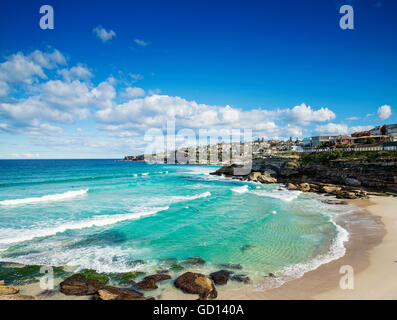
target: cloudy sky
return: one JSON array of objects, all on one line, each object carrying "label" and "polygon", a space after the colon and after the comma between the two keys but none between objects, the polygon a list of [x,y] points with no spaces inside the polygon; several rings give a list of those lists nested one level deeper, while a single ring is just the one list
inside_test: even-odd
[{"label": "cloudy sky", "polygon": [[313,1],[149,1],[46,1],[54,8],[54,30],[39,29],[41,1],[1,0],[0,7],[0,158],[119,158],[125,155],[142,153],[147,145],[144,136],[151,129],[165,130],[168,121],[175,121],[176,129],[209,130],[214,133],[234,129],[252,129],[255,136],[270,138],[302,137],[317,134],[345,134],[387,123],[396,123],[397,51],[397,2],[389,0],[348,1],[355,10],[354,30],[342,30],[339,26],[341,0]]}]

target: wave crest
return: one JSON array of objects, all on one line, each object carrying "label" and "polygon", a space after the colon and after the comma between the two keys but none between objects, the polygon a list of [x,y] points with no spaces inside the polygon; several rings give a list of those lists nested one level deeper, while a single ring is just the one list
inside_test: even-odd
[{"label": "wave crest", "polygon": [[28,198],[16,199],[6,200],[0,201],[0,205],[6,206],[11,205],[16,205],[31,204],[44,202],[61,201],[69,199],[83,195],[87,193],[89,189],[81,189],[83,190],[72,191],[68,191],[63,193],[46,195],[41,197],[32,197]]},{"label": "wave crest", "polygon": [[146,216],[153,215],[160,211],[168,210],[170,207],[161,207],[146,211],[126,214],[104,215],[95,216],[89,219],[78,221],[64,223],[54,227],[25,230],[19,230],[11,229],[7,230],[7,235],[11,235],[11,237],[0,239],[0,244],[8,244],[28,241],[38,237],[45,237],[71,230],[81,229],[93,227],[98,227],[115,224],[116,223],[129,220],[136,220]]}]

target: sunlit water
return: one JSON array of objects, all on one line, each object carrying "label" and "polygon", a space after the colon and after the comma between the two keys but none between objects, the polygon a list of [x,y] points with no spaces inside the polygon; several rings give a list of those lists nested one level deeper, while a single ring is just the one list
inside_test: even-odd
[{"label": "sunlit water", "polygon": [[241,264],[244,273],[254,277],[262,277],[270,273],[276,273],[286,279],[298,276],[344,254],[343,242],[347,239],[347,232],[333,222],[333,217],[339,214],[336,207],[325,204],[308,194],[283,189],[278,185],[265,185],[208,175],[218,167],[205,166],[151,165],[140,162],[125,162],[117,160],[48,160],[10,161],[2,160],[0,164],[0,260],[17,263],[62,266],[66,265],[95,269],[102,272],[124,272],[134,270],[144,270],[148,272],[168,267],[190,257],[199,256],[207,262],[203,267],[206,272],[219,270],[219,264]]}]

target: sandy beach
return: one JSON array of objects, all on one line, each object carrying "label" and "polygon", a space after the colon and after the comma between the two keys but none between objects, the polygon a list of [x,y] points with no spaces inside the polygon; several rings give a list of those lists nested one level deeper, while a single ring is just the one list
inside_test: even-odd
[{"label": "sandy beach", "polygon": [[[396,213],[397,197],[372,197],[367,200],[350,200],[349,203],[364,209],[352,215],[351,220],[340,222],[350,233],[350,239],[345,245],[347,250],[344,257],[321,266],[317,269],[307,273],[303,277],[286,283],[278,288],[266,291],[257,290],[253,287],[247,287],[234,291],[220,292],[220,299],[341,299],[345,300],[362,299],[397,299],[397,287],[395,283],[397,276],[397,217]],[[344,274],[340,274],[340,268],[346,265],[352,266],[354,271],[354,289],[341,289],[339,283]],[[372,227],[364,226],[358,221],[373,221]]]}]

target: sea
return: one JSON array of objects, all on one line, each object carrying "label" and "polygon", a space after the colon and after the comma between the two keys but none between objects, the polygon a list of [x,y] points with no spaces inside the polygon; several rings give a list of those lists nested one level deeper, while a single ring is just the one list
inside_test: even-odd
[{"label": "sea", "polygon": [[184,260],[193,257],[200,257],[206,263],[195,266],[205,274],[232,266],[264,286],[275,286],[274,277],[280,283],[299,277],[325,263],[339,258],[345,254],[345,243],[349,237],[348,232],[334,221],[352,208],[324,203],[320,196],[285,189],[281,184],[268,185],[211,175],[219,166],[155,164],[122,161],[117,159],[95,160],[0,160],[0,261],[31,265],[68,266],[77,269],[93,269],[99,272],[116,273],[133,271],[152,272],[177,266],[186,267]]}]

